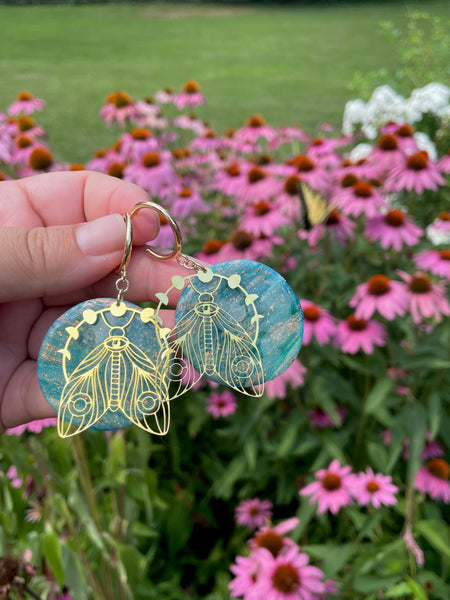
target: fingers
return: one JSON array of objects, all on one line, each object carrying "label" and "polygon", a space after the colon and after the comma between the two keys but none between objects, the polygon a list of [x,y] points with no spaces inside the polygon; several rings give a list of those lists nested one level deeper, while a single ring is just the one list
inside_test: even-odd
[{"label": "fingers", "polygon": [[[34,176],[16,181],[9,181],[0,183],[0,199],[5,201],[2,205],[2,213],[0,217],[0,224],[12,227],[21,227],[32,228],[40,226],[68,225],[93,220],[109,214],[117,213],[122,215],[131,211],[137,203],[150,200],[147,193],[136,185],[101,173],[86,171],[58,172]],[[133,220],[133,239],[136,244],[142,244],[155,238],[159,229],[159,217],[150,210],[141,210]]]},{"label": "fingers", "polygon": [[0,423],[0,434],[6,429],[14,427],[34,420],[54,417],[55,413],[47,403],[44,398],[40,390],[38,381],[35,361],[27,360],[18,368],[10,380],[8,385],[5,390],[1,406]]},{"label": "fingers", "polygon": [[58,293],[64,293],[87,286],[104,277],[121,262],[125,233],[125,224],[123,218],[117,214],[102,217],[94,221],[77,225],[38,227],[30,230],[8,227],[0,227],[0,238],[2,242],[2,251],[0,255],[0,302],[41,297]]}]

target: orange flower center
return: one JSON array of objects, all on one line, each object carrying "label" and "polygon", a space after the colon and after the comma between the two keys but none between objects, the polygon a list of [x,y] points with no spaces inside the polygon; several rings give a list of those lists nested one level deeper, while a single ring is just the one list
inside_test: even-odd
[{"label": "orange flower center", "polygon": [[328,216],[326,223],[327,226],[334,226],[339,224],[340,220],[340,214],[338,210],[336,209],[332,209],[332,210]]},{"label": "orange flower center", "polygon": [[246,126],[248,127],[257,128],[261,127],[265,125],[265,121],[263,117],[260,115],[255,115],[251,117],[246,121]]},{"label": "orange flower center", "polygon": [[273,556],[277,557],[279,553],[282,549],[284,544],[282,536],[272,530],[263,531],[263,532],[256,536],[255,540],[257,547],[265,548],[270,551]]},{"label": "orange flower center", "polygon": [[365,182],[357,181],[353,186],[354,191],[355,195],[359,198],[368,198],[372,196],[372,187],[369,183]]},{"label": "orange flower center", "polygon": [[194,80],[188,80],[183,86],[183,92],[188,94],[192,94],[199,93],[200,91],[200,87],[198,83]]},{"label": "orange flower center", "polygon": [[402,137],[412,137],[414,133],[414,130],[412,126],[408,124],[403,125],[397,129],[396,134],[397,136]]},{"label": "orange flower center", "polygon": [[430,291],[431,287],[431,281],[429,277],[425,274],[414,274],[412,278],[408,285],[411,292],[416,293],[426,293]]},{"label": "orange flower center", "polygon": [[358,182],[358,178],[352,173],[348,173],[342,178],[341,183],[341,187],[346,188],[346,187],[350,187],[354,185]]},{"label": "orange flower center", "polygon": [[238,230],[232,235],[231,241],[235,248],[242,251],[246,249],[252,245],[253,239],[252,234],[242,230]]},{"label": "orange flower center", "polygon": [[405,222],[405,218],[404,214],[401,210],[395,209],[388,212],[384,217],[384,222],[388,225],[392,227],[399,227],[403,226]]},{"label": "orange flower center", "polygon": [[324,488],[328,491],[334,491],[340,488],[341,484],[341,478],[337,475],[333,473],[328,472],[323,478],[321,481]]},{"label": "orange flower center", "polygon": [[297,168],[298,172],[308,172],[314,169],[315,165],[314,165],[313,161],[306,156],[304,155],[297,155],[293,160],[294,164]]},{"label": "orange flower center", "polygon": [[377,274],[368,279],[368,290],[369,294],[373,295],[378,296],[384,295],[390,291],[390,287],[389,278],[381,274]]},{"label": "orange flower center", "polygon": [[36,126],[36,124],[35,120],[31,117],[27,115],[24,115],[19,117],[18,122],[18,127],[21,132],[24,132],[29,130]]},{"label": "orange flower center", "polygon": [[106,150],[102,149],[99,150],[95,152],[95,157],[98,158],[104,158],[106,156],[107,152]]},{"label": "orange flower center", "polygon": [[133,100],[132,98],[127,92],[123,91],[117,91],[111,95],[111,103],[113,103],[114,104],[116,108],[121,108],[132,105],[133,104]]},{"label": "orange flower center", "polygon": [[73,163],[70,167],[70,171],[80,171],[85,169],[84,165],[80,163]]},{"label": "orange flower center", "polygon": [[238,163],[232,163],[226,170],[227,174],[231,177],[237,177],[241,174]]},{"label": "orange flower center", "polygon": [[214,240],[209,240],[205,242],[202,248],[202,252],[207,255],[212,255],[217,253],[220,249],[226,242],[225,241],[213,239]]},{"label": "orange flower center", "polygon": [[274,571],[272,577],[272,584],[276,589],[285,594],[289,594],[295,592],[299,588],[300,582],[299,573],[292,564],[280,564]]},{"label": "orange flower center", "polygon": [[0,181],[5,181],[6,179],[5,175],[4,173],[0,171]]},{"label": "orange flower center", "polygon": [[15,143],[17,147],[22,149],[28,147],[32,145],[32,140],[26,136],[20,136],[20,137],[16,139]]},{"label": "orange flower center", "polygon": [[317,137],[312,140],[311,145],[315,146],[319,146],[323,145],[324,141],[323,138]]},{"label": "orange flower center", "polygon": [[379,486],[377,482],[372,480],[372,481],[367,482],[366,487],[367,491],[371,493],[374,493],[379,490]]},{"label": "orange flower center", "polygon": [[320,317],[320,312],[317,306],[315,305],[310,305],[312,306],[305,307],[303,310],[304,318],[309,321],[313,322],[317,321]]},{"label": "orange flower center", "polygon": [[53,155],[47,149],[39,147],[41,148],[35,148],[31,153],[29,159],[29,165],[32,169],[37,170],[45,170],[49,168],[53,163]]},{"label": "orange flower center", "polygon": [[17,97],[17,100],[22,101],[28,101],[33,99],[34,97],[31,93],[25,90],[21,90],[23,91],[20,91]]},{"label": "orange flower center", "polygon": [[267,165],[271,163],[272,161],[272,157],[268,154],[263,154],[259,156],[254,158],[254,163],[258,165]]},{"label": "orange flower center", "polygon": [[440,458],[436,458],[429,461],[426,465],[427,469],[437,478],[445,480],[449,479],[450,473],[450,467],[448,463],[444,459]]},{"label": "orange flower center", "polygon": [[444,249],[439,252],[440,256],[441,259],[446,260],[450,260],[450,250],[448,249]]},{"label": "orange flower center", "polygon": [[380,149],[384,151],[393,151],[398,149],[398,143],[396,138],[395,135],[390,134],[386,134],[386,135],[381,136],[377,144]]},{"label": "orange flower center", "polygon": [[108,169],[108,174],[111,176],[121,179],[123,178],[125,165],[124,163],[116,162],[110,165]]},{"label": "orange flower center", "polygon": [[263,170],[258,167],[254,167],[248,171],[247,177],[249,184],[253,184],[258,182],[264,179],[265,178],[265,174]]},{"label": "orange flower center", "polygon": [[272,209],[272,205],[268,201],[262,200],[257,203],[253,206],[255,216],[263,216],[269,213]]},{"label": "orange flower center", "polygon": [[353,331],[362,331],[366,329],[367,325],[367,321],[364,319],[357,319],[353,316],[355,315],[349,315],[346,320],[349,328]]},{"label": "orange flower center", "polygon": [[428,154],[426,151],[422,151],[408,157],[407,162],[407,168],[412,170],[419,171],[424,169],[427,167],[428,159]]},{"label": "orange flower center", "polygon": [[445,221],[450,221],[450,211],[442,211],[438,216],[439,219]]},{"label": "orange flower center", "polygon": [[300,179],[298,176],[294,175],[287,178],[284,183],[284,190],[287,194],[292,195],[297,195],[299,191],[299,187]]},{"label": "orange flower center", "polygon": [[134,140],[143,141],[148,139],[152,135],[150,131],[148,129],[144,128],[137,128],[132,131],[131,130],[131,135]]},{"label": "orange flower center", "polygon": [[190,198],[192,195],[192,191],[188,188],[183,188],[180,193],[180,198]]},{"label": "orange flower center", "polygon": [[145,154],[143,158],[142,159],[142,163],[144,167],[148,168],[152,168],[158,166],[160,163],[160,157],[158,153],[154,152],[150,152],[146,154]]}]

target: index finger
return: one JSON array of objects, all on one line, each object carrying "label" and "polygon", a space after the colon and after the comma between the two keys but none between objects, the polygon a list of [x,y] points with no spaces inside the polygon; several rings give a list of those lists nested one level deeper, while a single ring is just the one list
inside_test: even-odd
[{"label": "index finger", "polygon": [[[147,193],[136,185],[104,174],[92,171],[56,172],[33,176],[21,180],[2,182],[2,189],[8,201],[2,216],[2,224],[14,227],[32,227],[58,225],[69,225],[93,220],[102,216],[115,213],[124,214],[131,211],[137,203],[150,200]],[[138,245],[155,238],[159,229],[159,216],[151,210],[141,211],[133,220],[133,241]]]}]

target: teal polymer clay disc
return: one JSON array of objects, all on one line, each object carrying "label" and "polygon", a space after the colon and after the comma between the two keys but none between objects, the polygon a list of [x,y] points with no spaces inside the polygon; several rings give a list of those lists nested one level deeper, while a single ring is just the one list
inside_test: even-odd
[{"label": "teal polymer clay disc", "polygon": [[89,429],[112,430],[123,428],[134,423],[150,432],[158,434],[166,433],[168,426],[167,383],[164,369],[159,368],[164,343],[159,334],[159,327],[154,318],[154,309],[143,309],[133,304],[108,298],[85,301],[71,308],[52,324],[43,341],[38,358],[38,379],[41,390],[47,402],[58,414],[58,429],[64,437]]},{"label": "teal polymer clay disc", "polygon": [[[264,381],[269,381],[282,374],[292,363],[298,354],[302,343],[304,318],[300,303],[294,292],[282,276],[268,266],[249,260],[236,260],[213,265],[207,268],[213,276],[206,276],[207,281],[202,281],[202,271],[193,277],[183,291],[176,307],[175,332],[177,336],[184,333],[184,325],[188,320],[192,323],[190,337],[193,347],[188,357],[195,369],[205,372],[205,352],[212,352],[221,357],[217,365],[206,374],[208,379],[222,384],[225,378],[221,370],[226,362],[233,361],[233,357],[224,358],[223,347],[237,348],[240,327],[254,346],[253,360],[257,352],[261,363]],[[232,345],[230,338],[237,342]]]}]

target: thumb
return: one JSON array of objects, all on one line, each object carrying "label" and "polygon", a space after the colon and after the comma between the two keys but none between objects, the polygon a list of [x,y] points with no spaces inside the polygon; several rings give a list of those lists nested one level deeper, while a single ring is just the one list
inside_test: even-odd
[{"label": "thumb", "polygon": [[124,219],[118,214],[112,214],[89,222],[76,225],[64,226],[39,227],[30,230],[10,227],[0,227],[0,241],[2,250],[0,254],[0,302],[40,297],[68,292],[87,286],[101,279],[120,265],[125,242],[126,230]]}]

